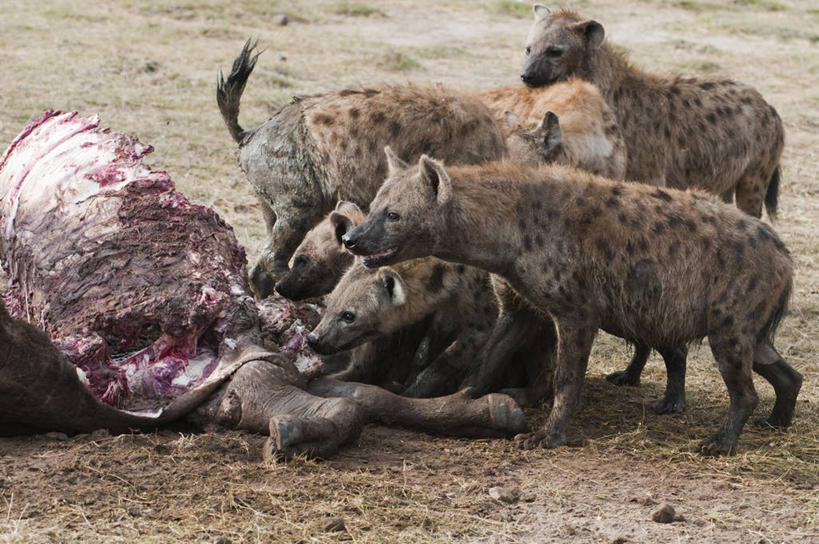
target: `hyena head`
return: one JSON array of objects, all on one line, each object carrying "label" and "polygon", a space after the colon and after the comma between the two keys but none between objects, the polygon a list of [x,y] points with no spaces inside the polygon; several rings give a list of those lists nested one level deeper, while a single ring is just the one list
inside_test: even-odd
[{"label": "hyena head", "polygon": [[412,168],[402,161],[387,147],[385,151],[388,160],[389,172],[386,180],[371,203],[369,213],[363,222],[342,237],[343,244],[353,253],[362,256],[362,262],[365,266],[373,268],[411,259],[431,255],[442,218],[439,209],[449,203],[452,193],[451,182],[441,163],[436,162],[425,155],[420,156],[418,167]]},{"label": "hyena head", "polygon": [[509,158],[516,163],[534,166],[546,162],[564,162],[565,156],[562,133],[557,115],[551,111],[547,111],[541,123],[534,126],[522,126],[516,114],[510,111],[504,111],[504,119],[508,132],[506,138],[506,145]]},{"label": "hyena head", "polygon": [[356,263],[346,272],[327,299],[327,305],[320,322],[307,337],[307,342],[317,353],[326,355],[353,348],[363,343],[392,332],[390,324],[398,321],[390,315],[399,312],[407,299],[407,286],[398,272],[388,267],[372,270]]},{"label": "hyena head", "polygon": [[535,21],[528,34],[524,52],[526,59],[521,76],[522,81],[529,87],[538,87],[565,80],[572,75],[583,76],[588,64],[588,60],[591,54],[603,45],[605,34],[601,24],[592,20],[583,20],[575,13],[562,10],[554,14],[544,5],[534,4]]},{"label": "hyena head", "polygon": [[347,268],[353,261],[354,257],[345,250],[341,241],[341,237],[363,220],[365,215],[355,203],[340,200],[335,209],[307,234],[295,252],[290,262],[290,270],[276,283],[275,288],[278,293],[288,299],[297,300],[325,295],[331,291]]}]

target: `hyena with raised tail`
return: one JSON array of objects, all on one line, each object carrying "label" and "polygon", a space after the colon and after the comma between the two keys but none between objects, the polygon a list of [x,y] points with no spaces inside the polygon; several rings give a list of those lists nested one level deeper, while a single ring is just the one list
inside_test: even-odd
[{"label": "hyena with raised tail", "polygon": [[391,175],[378,191],[366,219],[342,238],[347,248],[363,257],[363,264],[374,268],[428,255],[478,267],[502,277],[521,297],[555,319],[558,341],[553,408],[542,430],[517,437],[523,448],[554,447],[565,443],[569,419],[576,410],[592,344],[598,329],[655,348],[669,360],[684,356],[687,344],[707,336],[730,397],[727,417],[718,432],[701,443],[700,452],[707,455],[731,454],[735,449],[739,433],[758,403],[751,372],[756,371],[773,385],[777,399],[767,422],[782,427],[791,423],[802,378],[773,348],[772,337],[785,312],[792,286],[793,265],[787,249],[769,226],[705,194],[607,180],[573,168],[550,165],[534,169],[501,162],[481,166],[444,168],[442,164],[423,155],[417,166]]},{"label": "hyena with raised tail", "polygon": [[295,99],[255,129],[245,130],[238,123],[240,98],[258,57],[254,52],[255,44],[247,42],[227,78],[218,77],[217,102],[230,134],[239,145],[238,162],[257,194],[266,224],[267,240],[250,278],[255,295],[261,299],[272,293],[275,284],[287,271],[291,256],[307,232],[342,199],[366,208],[387,171],[382,148],[388,144],[407,160],[416,160],[422,153],[434,150],[452,164],[472,164],[499,159],[505,150],[502,135],[487,107],[476,97],[437,86],[379,86],[372,88],[349,89]]}]

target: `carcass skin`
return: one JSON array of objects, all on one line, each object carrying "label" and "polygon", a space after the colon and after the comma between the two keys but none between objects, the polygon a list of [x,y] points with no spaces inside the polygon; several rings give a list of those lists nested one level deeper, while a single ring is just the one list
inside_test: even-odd
[{"label": "carcass skin", "polygon": [[264,349],[259,312],[249,293],[244,254],[230,227],[211,210],[191,203],[175,189],[167,173],[150,170],[141,160],[152,149],[127,136],[98,129],[99,119],[50,111],[30,123],[0,158],[0,252],[10,285],[4,296],[10,315],[0,311],[0,434],[47,431],[80,432],[102,427],[115,431],[154,427],[185,416],[205,427],[241,428],[272,435],[267,449],[286,455],[303,452],[324,456],[356,437],[364,423],[376,420],[453,435],[507,436],[525,429],[525,418],[511,399],[495,394],[473,401],[459,396],[437,399],[404,399],[376,387],[310,378],[296,368],[310,368],[314,357],[303,347],[299,318],[286,321],[274,350]]}]

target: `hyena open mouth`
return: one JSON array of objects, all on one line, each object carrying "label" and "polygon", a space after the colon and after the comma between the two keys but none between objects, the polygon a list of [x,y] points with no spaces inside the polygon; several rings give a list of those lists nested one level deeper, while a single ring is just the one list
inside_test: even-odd
[{"label": "hyena open mouth", "polygon": [[376,268],[388,264],[398,252],[399,248],[398,247],[394,247],[386,250],[386,251],[362,257],[362,264],[368,268]]}]

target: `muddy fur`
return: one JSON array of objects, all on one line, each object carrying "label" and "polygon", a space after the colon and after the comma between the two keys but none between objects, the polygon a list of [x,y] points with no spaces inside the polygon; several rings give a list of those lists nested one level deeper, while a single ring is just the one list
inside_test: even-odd
[{"label": "muddy fur", "polygon": [[251,282],[258,298],[270,294],[276,281],[287,272],[291,256],[307,232],[341,200],[351,201],[365,210],[388,170],[382,149],[389,144],[403,159],[414,160],[432,149],[451,164],[472,164],[501,158],[504,148],[502,136],[489,110],[478,98],[437,86],[412,85],[349,89],[296,99],[253,130],[243,130],[238,121],[240,95],[255,64],[254,44],[247,42],[227,79],[220,78],[217,87],[217,102],[230,133],[239,144],[238,162],[259,197],[266,223],[268,238],[259,261],[251,273]]},{"label": "muddy fur", "polygon": [[554,318],[558,332],[558,360],[554,378],[554,406],[543,429],[518,440],[523,447],[553,447],[564,443],[567,424],[576,408],[592,342],[599,328],[635,343],[653,347],[669,359],[679,358],[688,343],[707,337],[730,396],[728,415],[720,431],[700,445],[703,454],[728,454],[734,451],[738,434],[757,403],[751,375],[752,368],[772,382],[778,399],[768,421],[780,425],[790,424],[802,377],[777,354],[770,341],[775,325],[785,309],[792,285],[792,263],[787,249],[769,226],[706,194],[610,181],[573,168],[551,165],[535,169],[504,163],[445,169],[442,164],[423,156],[417,166],[392,175],[376,194],[367,219],[343,237],[346,246],[363,257],[364,264],[375,267],[429,255],[450,261],[476,266],[503,277],[520,296]]},{"label": "muddy fur", "polygon": [[541,88],[531,88],[523,86],[495,88],[483,91],[478,95],[494,113],[497,121],[505,128],[505,138],[508,157],[513,161],[534,166],[543,162],[555,162],[574,165],[596,174],[615,179],[623,179],[625,175],[627,156],[625,143],[615,115],[593,84],[571,77],[568,81]]},{"label": "muddy fur", "polygon": [[628,148],[627,179],[676,188],[699,188],[720,196],[730,203],[735,193],[737,206],[750,215],[761,217],[763,203],[771,217],[775,216],[779,178],[779,164],[784,144],[784,133],[781,119],[774,108],[753,88],[726,78],[651,74],[633,66],[622,53],[616,51],[606,42],[603,26],[572,11],[562,10],[552,13],[544,6],[535,5],[535,20],[526,40],[527,59],[521,77],[529,87],[539,87],[575,77],[594,83],[616,114]]}]

